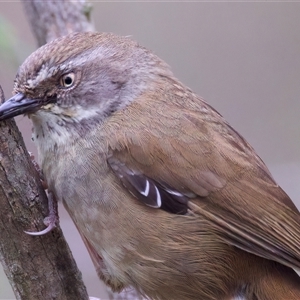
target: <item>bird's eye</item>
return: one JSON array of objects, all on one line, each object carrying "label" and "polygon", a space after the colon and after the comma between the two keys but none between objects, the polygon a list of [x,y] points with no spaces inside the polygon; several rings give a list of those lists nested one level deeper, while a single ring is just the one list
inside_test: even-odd
[{"label": "bird's eye", "polygon": [[60,78],[60,85],[65,88],[69,88],[73,86],[75,81],[75,75],[72,71],[71,73],[65,74]]}]

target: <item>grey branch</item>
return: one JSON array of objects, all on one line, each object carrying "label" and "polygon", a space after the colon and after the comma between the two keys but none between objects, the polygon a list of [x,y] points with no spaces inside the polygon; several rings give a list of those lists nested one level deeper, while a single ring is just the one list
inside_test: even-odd
[{"label": "grey branch", "polygon": [[[77,267],[67,244],[59,227],[49,234],[39,237],[33,237],[25,234],[23,230],[40,230],[44,228],[43,219],[48,213],[47,198],[39,177],[30,159],[19,131],[14,121],[9,121],[0,123],[0,249],[0,259],[17,299],[28,300],[46,299],[72,300],[77,299],[84,300],[88,299],[87,291],[82,281],[81,274]],[[56,37],[75,31],[85,31],[93,29],[89,19],[90,7],[83,1],[74,2],[70,1],[30,1],[23,1],[39,46]],[[4,101],[4,96],[1,88],[1,101]]]},{"label": "grey branch", "polygon": [[40,46],[58,37],[66,35],[73,32],[77,32],[94,31],[94,27],[91,23],[91,4],[83,0],[80,1],[64,0],[59,1],[55,0],[39,1],[41,0],[23,0],[24,7],[33,32],[35,36],[39,46]]},{"label": "grey branch", "polygon": [[[44,228],[43,219],[48,213],[47,198],[43,189],[39,176],[30,159],[21,136],[14,121],[0,123],[0,226],[0,259],[17,299],[28,300],[47,299],[55,299],[62,300],[73,299],[88,300],[86,289],[82,281],[81,274],[78,269],[67,244],[59,227],[49,234],[38,237],[33,237],[25,234],[23,230],[38,231]],[[24,8],[33,32],[36,38],[38,47],[56,38],[74,32],[95,31],[91,21],[91,5],[83,0],[74,1],[68,0],[49,0],[45,1],[37,0],[23,0]],[[142,299],[133,289],[125,291],[117,296],[108,290],[110,299]],[[1,89],[1,98],[3,102],[4,96]]]},{"label": "grey branch", "polygon": [[[25,234],[23,230],[39,230],[44,228],[43,219],[48,213],[47,208],[47,197],[43,188],[38,174],[31,161],[19,131],[14,121],[0,122],[0,180],[1,184],[0,191],[0,258],[7,276],[17,299],[28,300],[45,299],[89,299],[79,271],[59,227],[51,233],[40,237],[33,237]],[[1,102],[4,96],[1,88]]]}]

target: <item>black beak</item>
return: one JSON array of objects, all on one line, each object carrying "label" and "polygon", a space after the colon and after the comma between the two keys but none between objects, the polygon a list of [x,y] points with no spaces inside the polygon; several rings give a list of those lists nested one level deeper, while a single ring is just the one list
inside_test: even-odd
[{"label": "black beak", "polygon": [[41,99],[34,99],[26,98],[24,94],[20,93],[18,93],[11,98],[5,102],[0,106],[0,121],[8,119],[16,116],[22,114],[33,112],[37,110],[42,104],[40,100]]}]

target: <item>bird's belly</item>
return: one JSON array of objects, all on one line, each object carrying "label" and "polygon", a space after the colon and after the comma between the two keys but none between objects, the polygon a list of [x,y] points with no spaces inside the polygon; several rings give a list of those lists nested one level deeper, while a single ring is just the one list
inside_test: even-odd
[{"label": "bird's belly", "polygon": [[[71,165],[68,172],[61,171],[51,175],[50,187],[58,198],[62,201],[81,234],[86,238],[100,257],[103,263],[101,272],[107,284],[117,286],[133,286],[138,287],[150,297],[161,299],[223,299],[225,278],[229,276],[232,272],[231,266],[236,259],[234,251],[216,239],[215,235],[210,232],[208,224],[201,216],[181,216],[168,213],[162,210],[151,208],[144,205],[126,191],[120,182],[109,169],[104,166],[93,166],[83,163]],[[229,264],[219,264],[224,260]],[[212,265],[214,269],[214,274],[212,274]],[[199,298],[192,298],[195,294]],[[207,291],[211,294],[208,298]]]},{"label": "bird's belly", "polygon": [[[101,278],[113,288],[117,290],[117,286],[135,286],[140,288],[148,295],[154,298],[159,294],[155,294],[158,290],[162,299],[180,299],[184,300],[197,299],[211,299],[230,300],[222,297],[224,286],[217,287],[220,283],[224,284],[226,276],[232,273],[231,267],[235,258],[233,253],[225,249],[217,248],[222,244],[214,243],[208,232],[202,237],[199,229],[198,241],[188,230],[192,231],[197,234],[196,228],[203,228],[202,222],[186,223],[183,216],[178,217],[174,216],[167,221],[174,232],[163,233],[164,229],[159,227],[159,219],[170,216],[166,213],[154,209],[150,213],[153,220],[149,223],[149,216],[134,216],[127,213],[117,215],[112,214],[107,206],[91,200],[85,200],[85,204],[79,203],[75,204],[72,199],[64,199],[64,203],[79,230],[89,241],[93,246],[103,262],[101,266],[101,274],[105,274]],[[233,298],[231,300],[247,300],[241,296]],[[185,231],[186,239],[177,238],[176,234],[181,237],[185,235],[180,228]],[[228,260],[228,265],[221,265],[220,261]],[[212,275],[212,265],[217,275]],[[210,290],[211,295],[207,297],[207,289]],[[156,232],[149,230],[156,226]],[[174,291],[174,295],[172,296],[170,291]],[[225,258],[225,253],[229,256]],[[193,298],[196,294],[198,298]],[[133,202],[133,206],[137,204]],[[178,296],[182,291],[182,295]]]}]

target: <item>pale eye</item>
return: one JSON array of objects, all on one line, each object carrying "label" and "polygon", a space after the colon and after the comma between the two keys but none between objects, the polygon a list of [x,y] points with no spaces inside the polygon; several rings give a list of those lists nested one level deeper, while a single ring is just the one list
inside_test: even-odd
[{"label": "pale eye", "polygon": [[65,74],[60,78],[60,85],[65,88],[69,88],[73,86],[75,81],[75,75],[72,71],[71,73]]}]

